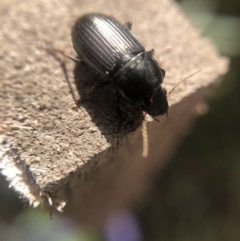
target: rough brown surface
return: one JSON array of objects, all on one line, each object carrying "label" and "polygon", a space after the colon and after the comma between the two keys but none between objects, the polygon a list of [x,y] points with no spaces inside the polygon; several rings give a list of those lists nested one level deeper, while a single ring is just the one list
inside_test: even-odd
[{"label": "rough brown surface", "polygon": [[[133,1],[110,1],[101,0],[92,2],[86,1],[46,1],[11,1],[1,1],[0,10],[1,29],[0,36],[1,47],[0,52],[1,99],[0,110],[2,141],[0,168],[16,191],[34,205],[49,204],[59,208],[68,200],[72,209],[67,209],[69,214],[84,222],[93,223],[94,211],[95,215],[94,221],[97,226],[108,212],[131,201],[146,184],[153,171],[167,160],[179,138],[195,115],[194,108],[208,92],[209,85],[227,70],[227,60],[218,56],[215,50],[208,41],[200,37],[200,33],[187,22],[175,4],[169,0]],[[150,151],[148,159],[141,158],[142,142],[140,130],[133,132],[141,123],[140,112],[135,107],[127,106],[125,123],[119,131],[118,120],[114,106],[114,91],[109,87],[96,91],[90,101],[85,98],[91,86],[99,80],[86,66],[67,62],[67,72],[76,97],[83,99],[78,109],[72,109],[73,98],[59,61],[36,46],[43,45],[64,48],[69,55],[74,56],[75,54],[71,46],[70,37],[71,28],[78,17],[89,12],[102,12],[113,16],[123,23],[129,21],[133,22],[133,32],[148,50],[154,48],[156,58],[167,73],[163,85],[168,91],[183,78],[202,68],[202,72],[190,78],[178,87],[168,100],[171,106],[168,118],[161,116],[161,123],[149,123]],[[74,210],[77,206],[80,210],[77,216]],[[66,183],[70,183],[66,192]],[[127,138],[121,139],[130,133]]]}]

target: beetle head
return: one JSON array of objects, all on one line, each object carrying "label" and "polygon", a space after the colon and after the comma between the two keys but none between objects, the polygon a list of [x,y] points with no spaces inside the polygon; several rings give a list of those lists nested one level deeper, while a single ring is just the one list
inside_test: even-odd
[{"label": "beetle head", "polygon": [[147,113],[153,117],[155,117],[159,115],[163,115],[167,113],[168,111],[168,110],[167,91],[163,88],[160,86],[159,86],[152,95],[147,97],[143,100],[141,104],[141,108]]}]

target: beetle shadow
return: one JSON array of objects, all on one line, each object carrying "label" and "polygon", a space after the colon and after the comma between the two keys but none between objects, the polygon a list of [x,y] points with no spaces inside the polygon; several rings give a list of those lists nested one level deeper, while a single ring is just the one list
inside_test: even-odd
[{"label": "beetle shadow", "polygon": [[115,103],[117,92],[112,84],[95,88],[89,97],[89,92],[91,88],[101,81],[103,81],[103,79],[95,73],[83,62],[77,62],[74,69],[74,77],[76,88],[81,99],[77,103],[77,108],[84,107],[94,123],[105,137],[109,143],[113,143],[118,138],[136,130],[141,124],[143,119],[142,109],[139,106],[128,103],[125,99],[121,98],[118,102],[121,114],[120,116],[117,112]]}]

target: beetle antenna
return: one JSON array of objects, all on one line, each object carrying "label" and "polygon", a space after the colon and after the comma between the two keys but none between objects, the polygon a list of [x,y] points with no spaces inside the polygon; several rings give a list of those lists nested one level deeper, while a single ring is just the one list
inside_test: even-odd
[{"label": "beetle antenna", "polygon": [[153,117],[152,117],[155,121],[160,122],[157,118]]},{"label": "beetle antenna", "polygon": [[[53,56],[61,65],[61,67],[65,76],[66,81],[70,90],[70,92],[72,96],[76,106],[77,107],[79,106],[80,100],[76,98],[76,97],[73,90],[72,86],[69,80],[68,72],[67,71],[65,58],[70,58],[70,59],[72,58],[66,55],[64,50],[60,49],[53,48],[42,46],[36,46],[39,48],[44,50],[49,54]],[[58,53],[60,53],[64,58],[64,59],[59,57],[57,54]]]},{"label": "beetle antenna", "polygon": [[200,69],[195,72],[191,74],[185,78],[183,79],[178,83],[168,92],[167,97],[168,98],[171,94],[180,84],[194,75],[203,70],[201,69]]}]

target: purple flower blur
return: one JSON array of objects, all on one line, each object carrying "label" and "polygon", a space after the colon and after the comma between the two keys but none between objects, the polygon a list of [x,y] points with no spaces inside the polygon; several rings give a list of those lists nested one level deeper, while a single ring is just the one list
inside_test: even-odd
[{"label": "purple flower blur", "polygon": [[140,241],[142,240],[139,226],[137,220],[131,212],[127,211],[120,211],[112,214],[107,220],[105,224],[105,228],[104,232],[106,240],[109,241]]}]

